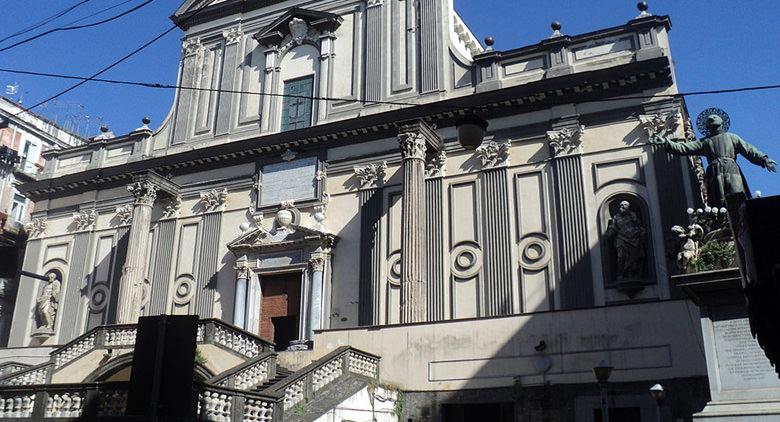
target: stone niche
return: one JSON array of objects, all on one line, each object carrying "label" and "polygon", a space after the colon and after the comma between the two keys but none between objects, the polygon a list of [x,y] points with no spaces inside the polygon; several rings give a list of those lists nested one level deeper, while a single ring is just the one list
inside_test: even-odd
[{"label": "stone niche", "polygon": [[[608,198],[602,205],[599,212],[600,246],[601,250],[604,285],[605,289],[615,289],[632,298],[646,286],[654,283],[656,276],[653,263],[654,259],[648,209],[645,203],[639,196],[628,193],[621,193]],[[629,205],[626,211],[621,212],[621,206],[624,202]]]}]

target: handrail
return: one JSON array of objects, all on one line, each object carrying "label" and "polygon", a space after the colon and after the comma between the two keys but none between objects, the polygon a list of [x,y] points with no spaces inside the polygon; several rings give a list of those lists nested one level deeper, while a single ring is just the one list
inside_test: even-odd
[{"label": "handrail", "polygon": [[52,362],[46,362],[11,373],[0,378],[0,386],[36,385],[46,383],[51,372]]},{"label": "handrail", "polygon": [[216,421],[244,421],[267,422],[281,421],[283,395],[279,394],[251,392],[210,385],[196,381],[193,387],[197,396],[197,416],[199,420]]},{"label": "handrail", "polygon": [[277,355],[275,352],[266,352],[251,360],[222,372],[216,375],[207,381],[208,384],[243,390],[248,390],[272,378],[275,372],[276,367],[275,363]]},{"label": "handrail", "polygon": [[37,420],[49,418],[64,418],[116,417],[125,415],[129,382],[104,382],[98,383],[31,385],[8,387],[0,387],[0,418],[4,419],[9,418],[17,419],[26,418]]}]

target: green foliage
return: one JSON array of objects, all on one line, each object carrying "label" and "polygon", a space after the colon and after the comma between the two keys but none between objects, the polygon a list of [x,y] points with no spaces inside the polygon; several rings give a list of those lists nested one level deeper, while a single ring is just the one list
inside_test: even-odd
[{"label": "green foliage", "polygon": [[204,366],[206,365],[208,361],[206,357],[204,356],[199,348],[196,348],[195,355],[195,363]]},{"label": "green foliage", "polygon": [[396,398],[393,409],[393,413],[398,419],[400,421],[402,417],[404,409],[405,401],[405,396],[404,392],[400,390],[396,390]]},{"label": "green foliage", "polygon": [[708,271],[735,267],[736,252],[733,241],[722,242],[720,241],[709,241],[701,247],[696,265],[698,271]]},{"label": "green foliage", "polygon": [[305,408],[304,403],[300,402],[296,404],[292,407],[292,409],[293,413],[298,416],[302,416],[305,412]]}]

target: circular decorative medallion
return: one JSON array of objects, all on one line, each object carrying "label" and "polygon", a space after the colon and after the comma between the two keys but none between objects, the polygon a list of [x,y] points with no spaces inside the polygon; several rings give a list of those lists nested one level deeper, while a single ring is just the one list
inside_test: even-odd
[{"label": "circular decorative medallion", "polygon": [[388,280],[390,284],[396,287],[400,287],[401,279],[401,256],[400,251],[395,251],[397,252],[392,253],[388,259]]},{"label": "circular decorative medallion", "polygon": [[483,260],[482,252],[478,245],[470,243],[464,243],[456,246],[451,253],[451,272],[457,277],[463,279],[468,279],[473,277],[478,274],[482,266]]},{"label": "circular decorative medallion", "polygon": [[701,134],[705,137],[711,136],[709,129],[707,127],[707,120],[708,116],[713,115],[717,115],[722,118],[723,122],[723,131],[727,132],[730,127],[730,118],[728,114],[723,110],[718,108],[707,108],[700,113],[697,117],[696,122],[697,128]]},{"label": "circular decorative medallion", "polygon": [[91,292],[89,306],[90,310],[97,312],[101,311],[107,307],[109,295],[109,290],[107,286],[103,285],[98,285],[93,287]]},{"label": "circular decorative medallion", "polygon": [[526,236],[521,240],[518,246],[520,256],[519,259],[522,267],[531,270],[539,270],[544,268],[549,263],[551,256],[551,244],[545,235],[540,233],[534,233]]},{"label": "circular decorative medallion", "polygon": [[194,280],[190,275],[186,275],[181,277],[174,283],[174,290],[173,301],[178,304],[182,305],[188,303],[192,297],[194,293]]}]

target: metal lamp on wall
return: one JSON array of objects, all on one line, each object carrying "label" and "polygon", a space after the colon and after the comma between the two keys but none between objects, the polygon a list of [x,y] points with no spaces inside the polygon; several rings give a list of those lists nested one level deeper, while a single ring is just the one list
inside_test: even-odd
[{"label": "metal lamp on wall", "polygon": [[465,116],[456,122],[456,126],[458,134],[458,140],[462,147],[467,150],[474,150],[481,145],[482,141],[484,140],[485,132],[488,126],[488,122],[478,116],[474,113]]},{"label": "metal lamp on wall", "polygon": [[656,404],[657,416],[657,421],[661,422],[662,418],[661,417],[661,403],[664,399],[666,393],[662,385],[658,384],[654,384],[649,390],[650,393],[654,400]]}]

